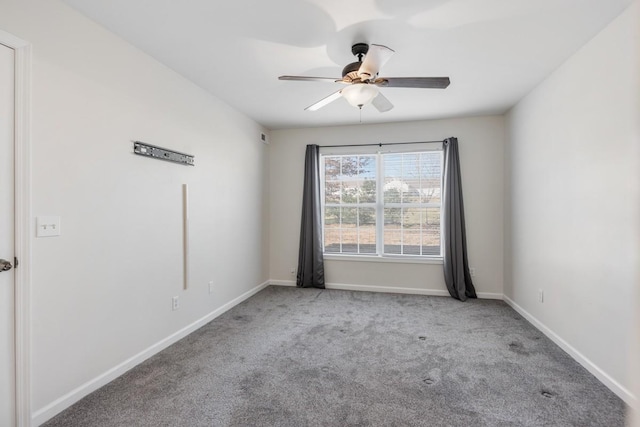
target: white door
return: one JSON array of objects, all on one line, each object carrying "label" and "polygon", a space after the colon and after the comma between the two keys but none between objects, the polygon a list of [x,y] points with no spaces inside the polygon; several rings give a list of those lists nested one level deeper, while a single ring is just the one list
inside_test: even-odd
[{"label": "white door", "polygon": [[[14,50],[0,44],[0,260],[5,260],[13,266],[14,260],[14,101]],[[2,271],[9,266],[0,261],[0,426],[15,426],[15,326],[14,309],[15,293],[14,269]]]}]

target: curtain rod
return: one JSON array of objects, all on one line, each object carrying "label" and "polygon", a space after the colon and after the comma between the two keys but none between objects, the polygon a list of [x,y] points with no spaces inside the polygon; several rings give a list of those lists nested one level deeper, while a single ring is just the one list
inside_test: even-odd
[{"label": "curtain rod", "polygon": [[444,140],[438,140],[434,141],[426,141],[408,142],[386,143],[380,143],[358,144],[336,145],[321,145],[318,147],[323,148],[347,147],[375,146],[379,146],[380,147],[388,145],[401,145],[412,144],[435,143],[444,143]]}]

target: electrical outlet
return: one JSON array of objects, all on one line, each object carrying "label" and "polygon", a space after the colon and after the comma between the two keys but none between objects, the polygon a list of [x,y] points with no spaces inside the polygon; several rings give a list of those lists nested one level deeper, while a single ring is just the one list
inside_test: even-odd
[{"label": "electrical outlet", "polygon": [[179,298],[178,296],[174,296],[173,298],[172,296],[172,310],[174,311],[179,309]]},{"label": "electrical outlet", "polygon": [[291,267],[290,272],[291,275],[294,276],[296,275],[296,269],[297,271],[296,267]]},{"label": "electrical outlet", "polygon": [[209,294],[212,294],[213,292],[214,287],[214,283],[213,281],[209,281],[208,286],[208,290]]},{"label": "electrical outlet", "polygon": [[469,270],[471,277],[475,277],[476,273],[476,269],[473,267],[472,266]]},{"label": "electrical outlet", "polygon": [[541,289],[539,289],[538,295],[538,299],[540,303],[543,303],[544,301],[544,291]]}]

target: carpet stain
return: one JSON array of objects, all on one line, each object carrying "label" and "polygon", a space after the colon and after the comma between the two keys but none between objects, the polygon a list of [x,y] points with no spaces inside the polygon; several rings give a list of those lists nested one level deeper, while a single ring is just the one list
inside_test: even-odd
[{"label": "carpet stain", "polygon": [[546,398],[552,399],[551,398],[555,397],[555,394],[553,392],[546,390],[542,390],[540,394]]},{"label": "carpet stain", "polygon": [[518,342],[514,341],[509,343],[509,350],[510,350],[515,353],[523,355],[530,355],[529,351],[526,350],[521,342]]},{"label": "carpet stain", "polygon": [[150,367],[146,369],[139,370],[138,374],[134,380],[134,384],[139,387],[144,387],[162,377],[166,374],[166,368],[163,366],[157,366],[155,367]]},{"label": "carpet stain", "polygon": [[265,380],[265,374],[258,372],[252,372],[241,380],[239,385],[242,392],[247,393],[251,393],[255,390],[263,387]]}]

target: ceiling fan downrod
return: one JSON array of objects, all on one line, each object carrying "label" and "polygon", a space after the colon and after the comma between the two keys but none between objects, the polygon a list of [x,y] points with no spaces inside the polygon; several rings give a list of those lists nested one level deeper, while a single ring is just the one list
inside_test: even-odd
[{"label": "ceiling fan downrod", "polygon": [[369,49],[369,45],[365,43],[357,43],[353,45],[352,46],[352,53],[353,55],[358,57],[358,61],[362,63],[362,60],[363,56],[367,54]]}]

